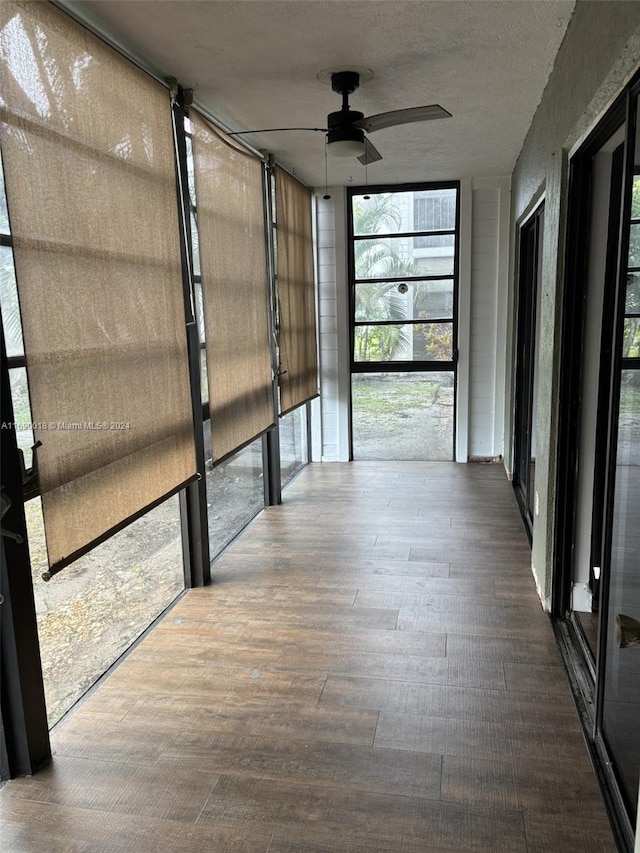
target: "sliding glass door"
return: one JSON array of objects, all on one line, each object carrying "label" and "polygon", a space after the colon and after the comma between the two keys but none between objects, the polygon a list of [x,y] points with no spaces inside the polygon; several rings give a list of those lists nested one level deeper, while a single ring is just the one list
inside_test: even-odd
[{"label": "sliding glass door", "polygon": [[610,437],[606,483],[605,530],[606,587],[603,598],[606,629],[602,636],[599,662],[600,690],[599,726],[607,755],[611,756],[624,805],[630,814],[636,815],[640,770],[640,561],[640,388],[640,177],[639,130],[637,126],[638,101],[635,97],[630,118],[635,124],[635,134],[628,133],[626,181],[621,237],[620,286],[618,292],[615,328],[615,349],[612,367]]},{"label": "sliding glass door", "polygon": [[587,733],[616,818],[621,849],[632,851],[636,821],[640,772],[640,511],[640,134],[637,129],[640,78],[632,83],[571,161],[569,223],[560,387],[554,602],[554,615],[565,618],[568,658],[574,669]]},{"label": "sliding glass door", "polygon": [[537,377],[536,366],[538,361],[539,339],[538,315],[541,290],[539,279],[541,269],[544,208],[542,203],[521,227],[519,237],[519,272],[517,338],[516,348],[515,445],[513,483],[528,533],[532,534],[535,511],[535,476],[537,397]]}]

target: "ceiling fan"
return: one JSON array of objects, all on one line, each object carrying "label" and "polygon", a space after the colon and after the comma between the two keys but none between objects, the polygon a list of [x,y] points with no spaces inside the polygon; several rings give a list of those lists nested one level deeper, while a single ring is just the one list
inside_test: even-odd
[{"label": "ceiling fan", "polygon": [[408,123],[452,117],[451,113],[437,104],[390,111],[366,117],[362,112],[351,109],[348,100],[350,95],[358,89],[360,84],[360,74],[355,71],[339,71],[331,74],[331,89],[342,96],[342,108],[327,115],[327,128],[269,128],[258,130],[237,132],[229,135],[242,135],[252,133],[294,130],[307,130],[326,133],[327,151],[337,157],[356,157],[364,165],[381,160],[382,156],[366,135],[385,128]]}]

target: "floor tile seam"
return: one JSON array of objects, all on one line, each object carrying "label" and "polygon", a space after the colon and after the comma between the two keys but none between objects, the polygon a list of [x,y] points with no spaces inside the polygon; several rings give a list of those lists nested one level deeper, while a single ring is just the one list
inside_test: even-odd
[{"label": "floor tile seam", "polygon": [[[86,804],[81,804],[62,802],[55,800],[42,800],[30,797],[14,797],[13,800],[41,806],[48,806],[59,809],[70,809],[112,816],[114,820],[126,816],[164,823],[168,822],[176,825],[176,827],[188,825],[195,826],[198,818],[181,819],[177,817],[171,817],[159,815],[150,815],[135,811],[102,807]],[[25,822],[21,820],[19,826],[23,826]],[[211,796],[211,791],[207,798]]]},{"label": "floor tile seam", "polygon": [[[393,678],[386,676],[346,675],[342,673],[337,675],[330,674],[329,677],[340,678],[346,678],[352,681],[358,680],[375,681],[383,683],[432,686],[451,691],[475,691],[477,696],[481,690],[483,694],[494,694],[488,697],[489,700],[494,696],[503,700],[508,696],[526,700],[530,703],[535,698],[538,702],[558,700],[558,696],[554,694],[510,690],[487,687],[482,687],[475,685],[460,685],[444,683],[424,682],[410,678]],[[569,686],[567,682],[567,709],[574,710]],[[450,657],[441,659],[450,660]],[[434,658],[434,660],[440,660],[441,658]]]},{"label": "floor tile seam", "polygon": [[[368,710],[378,710],[380,714],[391,714],[395,716],[432,719],[443,719],[448,722],[466,724],[482,724],[499,726],[501,730],[506,732],[523,730],[542,734],[546,733],[579,735],[583,732],[580,726],[558,729],[556,720],[547,724],[506,723],[499,718],[488,719],[471,716],[461,716],[454,711],[450,714],[447,708],[441,713],[428,712],[424,714],[417,710],[403,711],[387,708],[372,707]],[[360,706],[344,706],[348,707],[362,707]]]},{"label": "floor tile seam", "polygon": [[[160,752],[153,761],[145,761],[117,760],[101,757],[81,755],[64,752],[64,747],[57,746],[53,752],[49,763],[45,766],[35,775],[18,777],[8,780],[5,789],[24,787],[41,784],[42,774],[50,770],[55,771],[57,760],[61,759],[65,762],[85,762],[91,766],[96,764],[110,766],[114,769],[118,767],[145,771],[157,769]],[[23,799],[20,797],[12,797],[16,799]]]},{"label": "floor tile seam", "polygon": [[[359,784],[346,783],[329,780],[319,782],[315,780],[305,780],[307,794],[310,790],[317,793],[335,792],[341,800],[345,797],[345,789],[347,794],[363,794],[378,798],[382,797],[402,803],[413,804],[422,803],[433,806],[446,806],[455,811],[463,812],[465,816],[487,817],[491,810],[487,810],[477,803],[469,804],[440,799],[441,797],[429,797],[423,795],[370,789]],[[221,775],[220,783],[224,780],[256,780],[266,782],[286,782],[289,777],[285,776],[274,778],[258,775],[224,771]],[[500,809],[506,816],[522,816],[522,809],[518,808],[512,809]],[[215,790],[208,797],[215,796]]]},{"label": "floor tile seam", "polygon": [[[483,754],[475,755],[470,748],[457,751],[448,748],[445,742],[445,750],[438,753],[419,749],[409,750],[419,754],[442,755],[444,768],[444,759],[453,759],[493,763],[494,762],[509,765],[515,765],[519,763],[529,763],[533,760],[537,761],[548,761],[544,757],[540,758],[539,754],[534,755],[518,754],[513,751],[491,755]],[[583,757],[549,759],[561,769],[569,761],[573,761],[582,765]],[[374,744],[378,750],[403,750],[402,746],[387,746],[379,744]]]},{"label": "floor tile seam", "polygon": [[[315,777],[311,780],[303,774],[293,775],[287,769],[280,771],[273,769],[268,771],[236,770],[229,768],[221,772],[219,776],[240,780],[248,780],[279,784],[289,782],[296,787],[304,785],[307,796],[312,789],[318,792],[334,791],[344,797],[350,794],[359,794],[437,804],[442,802],[439,797],[440,774],[438,771],[438,795],[431,797],[419,792],[413,793],[407,791],[394,789],[399,786],[408,784],[404,781],[398,782],[396,786],[386,780],[378,784],[370,780],[358,780],[357,778],[341,779],[337,782],[334,777],[321,778]],[[206,809],[206,803],[200,814],[201,819]],[[211,792],[207,798],[207,803],[215,793]],[[412,753],[414,757],[420,754]]]},{"label": "floor tile seam", "polygon": [[[467,754],[461,755],[445,752],[443,756],[443,770],[447,769],[445,765],[457,761],[479,765],[504,767],[513,771],[513,777],[516,788],[526,788],[528,783],[523,781],[531,776],[532,757],[514,754],[512,758],[477,756]],[[553,757],[535,756],[535,767],[550,772],[557,770],[563,773],[572,770],[576,772],[588,769],[590,778],[593,774],[594,793],[598,791],[596,779],[591,770],[588,753],[585,747],[584,757]]]},{"label": "floor tile seam", "polygon": [[[509,728],[524,729],[529,729],[542,733],[561,733],[569,735],[579,734],[581,730],[578,722],[572,722],[559,726],[558,720],[551,720],[547,722],[528,724],[516,721],[508,724]],[[442,716],[442,712],[435,712],[431,711],[424,713],[416,709],[404,711],[372,704],[347,704],[325,700],[324,704],[334,707],[344,707],[359,708],[363,710],[377,710],[383,713],[391,713],[399,716],[420,717],[427,717]],[[504,723],[488,714],[484,716],[461,716],[457,713],[449,714],[445,708],[444,714],[447,718],[463,723],[483,723],[504,725]],[[444,687],[443,685],[421,685],[423,686]]]}]

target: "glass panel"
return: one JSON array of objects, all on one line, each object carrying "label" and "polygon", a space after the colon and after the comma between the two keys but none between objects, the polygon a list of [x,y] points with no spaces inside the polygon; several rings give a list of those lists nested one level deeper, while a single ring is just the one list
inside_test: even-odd
[{"label": "glass panel", "polygon": [[640,318],[630,318],[626,317],[624,321],[623,354],[623,358],[635,358],[640,357]]},{"label": "glass panel", "polygon": [[[190,202],[193,207],[196,207],[195,181],[194,172],[193,147],[191,136],[186,136],[186,156],[187,174],[189,194]],[[189,127],[191,124],[189,121]]]},{"label": "glass panel", "polygon": [[453,323],[431,324],[420,324],[413,327],[413,355],[415,360],[451,361],[453,357]]},{"label": "glass panel", "polygon": [[62,716],[175,598],[184,588],[181,533],[178,496],[174,496],[121,531],[45,583],[40,575],[48,569],[40,498],[29,501],[25,506],[48,719],[51,726]]},{"label": "glass panel", "polygon": [[6,234],[10,233],[7,207],[4,182],[4,175],[2,165],[0,161],[0,233]]},{"label": "glass panel", "polygon": [[24,355],[24,346],[22,336],[21,323],[12,250],[9,246],[0,246],[0,302],[7,355],[9,357]]},{"label": "glass panel", "polygon": [[453,456],[454,372],[432,373],[352,374],[352,419],[354,460],[405,460],[426,461],[451,460]]},{"label": "glass panel", "polygon": [[358,283],[355,287],[355,321],[368,321],[443,318],[453,318],[453,279],[445,279],[438,281],[410,282]]},{"label": "glass panel", "polygon": [[433,248],[421,248],[415,245],[417,238],[411,237],[379,237],[354,241],[355,276],[357,280],[393,278],[408,276],[432,276],[439,275],[446,276],[453,275],[454,267],[455,235],[441,236],[444,245]]},{"label": "glass panel", "polygon": [[627,276],[627,287],[625,307],[625,313],[629,314],[636,313],[640,313],[640,273],[629,273]]},{"label": "glass panel", "polygon": [[354,328],[354,361],[380,361],[384,362],[405,361],[452,361],[453,324],[449,323],[436,324],[426,323],[413,325],[374,325],[358,326]]},{"label": "glass panel", "polygon": [[9,371],[16,437],[18,448],[23,451],[25,467],[28,468],[32,466],[32,448],[34,444],[34,438],[32,424],[32,417],[28,390],[26,368],[16,368]]},{"label": "glass panel", "polygon": [[304,467],[308,461],[307,430],[307,407],[303,405],[280,418],[279,425],[279,437],[281,464],[281,481],[282,487],[292,479],[294,475]]},{"label": "glass panel", "polygon": [[201,276],[200,252],[199,247],[199,235],[196,215],[192,211],[190,215],[191,227],[193,261],[193,272],[195,276]]},{"label": "glass panel", "polygon": [[195,310],[200,345],[200,370],[201,392],[201,400],[204,404],[208,401],[209,395],[207,365],[205,344],[205,330],[202,299],[202,287],[200,282],[194,282],[195,306]]},{"label": "glass panel", "polygon": [[640,371],[624,370],[621,374],[621,387],[615,481],[615,488],[609,592],[605,685],[603,709],[603,731],[615,761],[619,778],[631,816],[635,813],[638,797],[638,767],[640,763],[640,621],[640,570],[638,562],[640,547],[640,528],[637,521],[640,516]]},{"label": "glass panel", "polygon": [[264,493],[262,439],[257,439],[224,462],[213,468],[211,460],[211,421],[207,419],[204,423],[205,452],[208,456],[206,478],[210,555],[212,560],[233,539],[264,506]]},{"label": "glass panel", "polygon": [[633,181],[632,201],[631,214],[631,219],[640,219],[640,175],[635,175]]},{"label": "glass panel", "polygon": [[456,225],[456,203],[457,191],[453,189],[442,189],[438,190],[423,190],[414,192],[413,204],[414,224],[414,230],[421,231],[455,230]]},{"label": "glass panel", "polygon": [[429,190],[373,194],[368,200],[362,195],[353,197],[354,234],[358,236],[368,234],[383,234],[422,231],[455,230],[457,189],[435,189]]},{"label": "glass panel", "polygon": [[202,403],[207,403],[209,394],[208,381],[206,351],[203,345],[200,349],[200,363],[201,385],[201,399]]},{"label": "glass panel", "polygon": [[631,268],[640,267],[640,223],[636,224],[631,224],[630,229],[629,259],[628,266]]}]

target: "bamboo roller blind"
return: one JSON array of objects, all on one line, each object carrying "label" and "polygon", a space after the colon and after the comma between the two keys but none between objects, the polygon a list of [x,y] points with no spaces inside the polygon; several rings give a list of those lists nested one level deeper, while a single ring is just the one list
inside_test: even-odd
[{"label": "bamboo roller blind", "polygon": [[49,563],[55,571],[138,513],[177,489],[196,474],[179,247],[173,146],[169,102],[166,90],[51,4],[3,2],[0,7],[0,130],[20,301],[35,440],[43,442],[37,453]]},{"label": "bamboo roller blind", "polygon": [[232,139],[193,113],[193,149],[209,393],[212,433],[212,459],[218,461],[256,437],[274,424],[272,378],[262,164],[259,159],[237,145]]},{"label": "bamboo roller blind", "polygon": [[318,374],[312,230],[311,192],[281,168],[275,168],[276,199],[277,285],[279,305],[280,407],[283,414],[317,396],[318,391],[317,372]]}]

